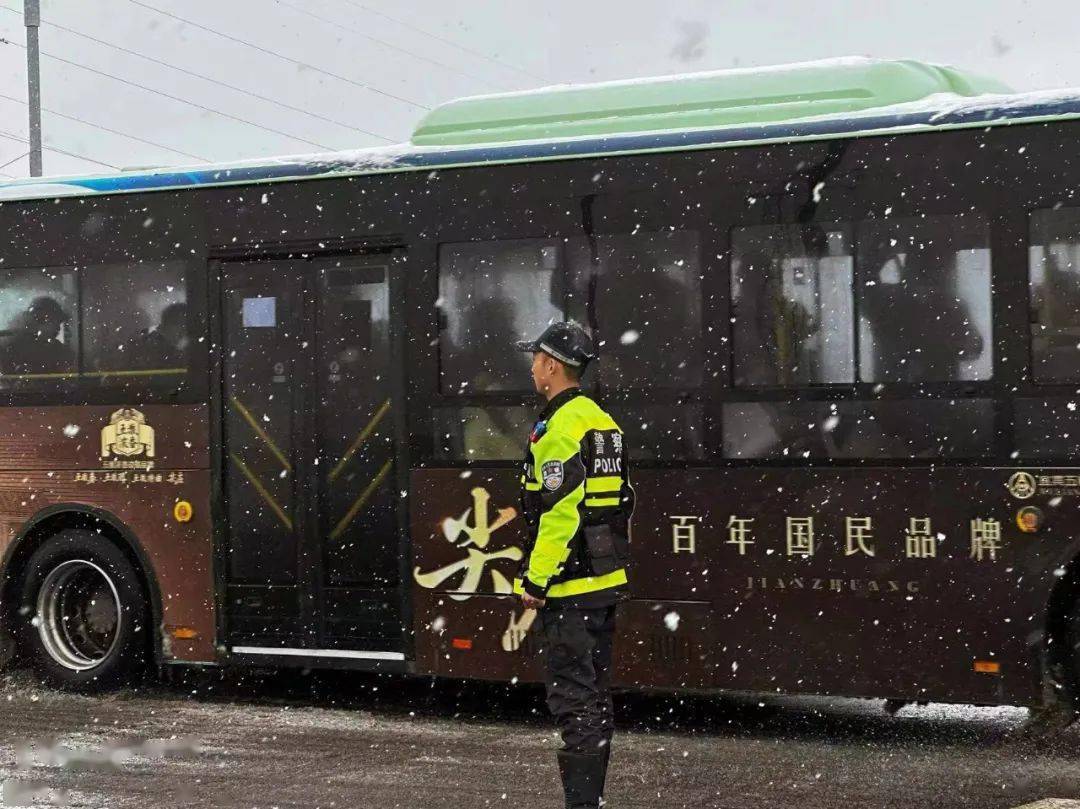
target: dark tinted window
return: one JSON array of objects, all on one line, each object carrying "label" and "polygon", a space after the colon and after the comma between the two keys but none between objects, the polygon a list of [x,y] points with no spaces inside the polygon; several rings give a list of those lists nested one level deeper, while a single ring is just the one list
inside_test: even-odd
[{"label": "dark tinted window", "polygon": [[1070,382],[1080,380],[1080,209],[1034,211],[1030,220],[1030,245],[1029,249],[1032,357],[1035,380],[1043,382]]},{"label": "dark tinted window", "polygon": [[561,243],[550,240],[512,241],[442,245],[439,259],[439,292],[441,388],[444,393],[464,393],[513,390],[526,391],[531,388],[529,369],[532,357],[513,350],[513,343],[518,340],[535,338],[549,322],[563,318],[563,297],[564,261]]},{"label": "dark tinted window", "polygon": [[952,216],[863,222],[858,229],[858,249],[859,379],[868,382],[935,382],[981,380],[991,378],[991,287],[989,238],[986,224],[976,217]]},{"label": "dark tinted window", "polygon": [[977,458],[991,454],[994,432],[994,410],[992,401],[979,399],[859,402],[760,402],[724,405],[724,453],[729,458],[779,458],[784,459],[827,458],[863,459],[886,458]]},{"label": "dark tinted window", "polygon": [[664,461],[684,459],[700,459],[704,456],[703,408],[697,404],[647,404],[604,402],[603,404],[625,434],[625,444],[631,461],[651,460]]},{"label": "dark tinted window", "polygon": [[693,388],[701,384],[703,360],[701,270],[698,233],[690,231],[597,236],[595,246],[583,239],[571,240],[567,246],[575,279],[575,295],[570,305],[580,321],[596,325],[600,359],[591,372],[594,380],[610,388]]},{"label": "dark tinted window", "polygon": [[0,386],[18,389],[56,384],[73,380],[78,373],[78,343],[80,331],[78,318],[76,273],[70,269],[15,269],[0,273]]},{"label": "dark tinted window", "polygon": [[449,406],[437,408],[435,415],[436,453],[439,458],[472,461],[495,460],[519,460],[523,458],[529,433],[539,412],[539,406]]},{"label": "dark tinted window", "polygon": [[118,264],[89,267],[81,271],[84,360],[84,376],[98,380],[104,384],[128,384],[137,379],[140,384],[177,385],[183,381],[189,365],[189,349],[191,345],[185,278],[186,265],[182,262]]},{"label": "dark tinted window", "polygon": [[854,382],[854,320],[852,295],[853,261],[849,228],[842,226],[803,227],[789,226],[736,229],[732,233],[732,295],[734,326],[734,358],[735,380],[738,386],[798,385]]},{"label": "dark tinted window", "polygon": [[1080,456],[1080,396],[1067,398],[1041,399],[1017,399],[1015,403],[1015,448],[1020,459],[1053,459],[1074,465]]},{"label": "dark tinted window", "polygon": [[52,387],[77,381],[85,388],[175,389],[186,381],[194,352],[206,348],[200,334],[192,336],[205,325],[201,313],[187,311],[186,262],[146,263],[87,266],[79,268],[17,269],[0,274],[0,384],[9,389]]},{"label": "dark tinted window", "polygon": [[536,337],[552,321],[573,317],[592,331],[601,358],[590,366],[583,381],[586,390],[596,385],[618,397],[633,396],[621,419],[616,405],[611,408],[626,432],[636,458],[670,459],[702,457],[703,408],[699,405],[648,403],[649,388],[683,389],[699,387],[704,372],[702,273],[698,233],[689,231],[607,234],[561,240],[541,239],[442,245],[439,257],[439,296],[441,388],[442,394],[520,393],[520,404],[502,400],[436,407],[434,420],[435,452],[439,457],[466,460],[516,460],[522,456],[529,429],[540,408],[532,389],[529,355],[513,350],[514,341]]}]

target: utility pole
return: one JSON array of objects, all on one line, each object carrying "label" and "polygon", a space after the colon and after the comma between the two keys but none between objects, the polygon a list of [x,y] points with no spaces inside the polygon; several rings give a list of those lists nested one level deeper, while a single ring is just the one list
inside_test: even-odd
[{"label": "utility pole", "polygon": [[29,120],[29,158],[30,176],[42,176],[42,147],[39,48],[40,0],[24,0],[24,18],[26,29]]}]

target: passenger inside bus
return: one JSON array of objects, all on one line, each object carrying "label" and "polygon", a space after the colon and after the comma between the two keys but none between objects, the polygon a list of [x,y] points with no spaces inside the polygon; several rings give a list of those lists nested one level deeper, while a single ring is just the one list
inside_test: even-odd
[{"label": "passenger inside bus", "polygon": [[174,303],[167,306],[162,310],[159,323],[155,329],[143,332],[137,354],[137,367],[144,369],[170,369],[187,366],[187,348],[189,340],[187,328],[187,307],[185,303]]},{"label": "passenger inside bus", "polygon": [[784,257],[770,255],[766,250],[752,249],[739,258],[740,267],[735,298],[737,369],[738,385],[790,385],[802,383],[832,381],[818,378],[811,370],[818,364],[810,347],[818,327],[812,314],[803,303],[795,299],[785,288],[782,265]]},{"label": "passenger inside bus", "polygon": [[1080,341],[1080,265],[1071,257],[1080,254],[1076,244],[1059,242],[1038,249],[1032,269],[1031,310],[1032,352],[1038,381],[1071,381],[1080,379],[1080,352],[1077,348]]},{"label": "passenger inside bus", "polygon": [[0,348],[0,372],[12,375],[62,373],[75,371],[75,354],[64,339],[65,324],[70,321],[70,316],[56,300],[49,296],[40,296],[33,299],[25,311],[16,318],[14,325]]},{"label": "passenger inside bus", "polygon": [[968,300],[958,290],[957,251],[946,239],[928,239],[904,246],[900,251],[880,251],[864,269],[867,280],[860,289],[860,314],[869,324],[872,348],[859,375],[865,381],[894,382],[949,382],[973,378],[963,366],[981,357],[985,343],[974,321]]},{"label": "passenger inside bus", "polygon": [[[652,235],[637,238],[615,237],[604,240],[600,270],[591,297],[585,289],[582,295],[594,305],[602,361],[597,363],[594,380],[605,386],[618,388],[661,387],[687,389],[700,385],[702,364],[700,289],[698,285],[696,233],[681,232],[665,239]],[[581,278],[589,278],[591,268],[578,271]],[[672,362],[672,356],[679,356],[679,362]]]}]

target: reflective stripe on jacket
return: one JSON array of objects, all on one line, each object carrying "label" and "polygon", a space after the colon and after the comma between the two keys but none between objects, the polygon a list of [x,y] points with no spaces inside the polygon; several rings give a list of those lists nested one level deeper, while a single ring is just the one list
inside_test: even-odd
[{"label": "reflective stripe on jacket", "polygon": [[555,396],[542,413],[531,434],[522,477],[522,508],[528,531],[528,545],[520,576],[515,582],[515,590],[563,603],[596,606],[617,601],[628,582],[626,567],[633,499],[623,434],[613,419],[576,387]]}]

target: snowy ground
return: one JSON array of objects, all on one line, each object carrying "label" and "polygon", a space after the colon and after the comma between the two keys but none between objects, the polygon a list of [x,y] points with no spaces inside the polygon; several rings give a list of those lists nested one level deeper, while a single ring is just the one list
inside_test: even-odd
[{"label": "snowy ground", "polygon": [[[557,743],[536,690],[377,678],[347,673],[295,674],[229,680],[201,677],[179,684],[102,697],[69,696],[40,688],[29,674],[18,672],[0,677],[0,778],[4,783],[2,806],[48,805],[48,801],[83,807],[245,807],[432,807],[459,809],[512,805],[548,809],[560,806],[553,752]],[[1080,798],[1080,729],[1074,728],[1042,741],[1018,741],[1011,734],[1025,718],[1026,711],[932,705],[885,716],[880,703],[856,700],[636,697],[619,700],[623,731],[616,741],[609,794],[612,809],[704,807],[1012,807],[1049,798]]]}]

